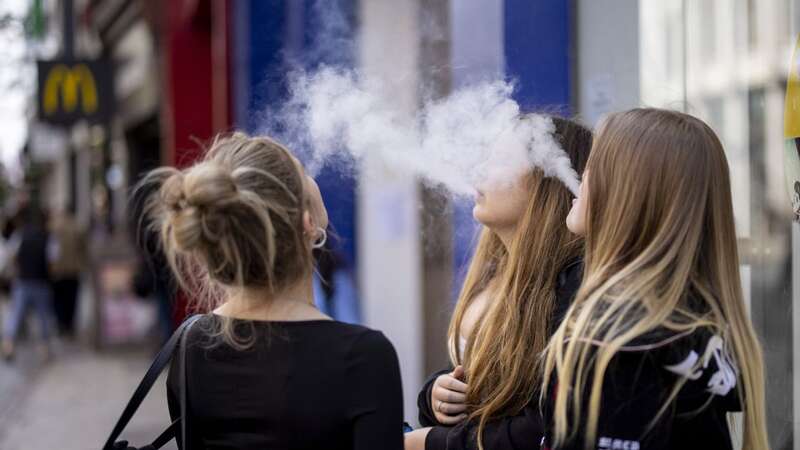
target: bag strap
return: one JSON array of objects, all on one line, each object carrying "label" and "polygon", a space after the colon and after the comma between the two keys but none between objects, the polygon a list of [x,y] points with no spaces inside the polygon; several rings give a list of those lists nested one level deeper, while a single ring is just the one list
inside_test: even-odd
[{"label": "bag strap", "polygon": [[[187,428],[188,416],[187,395],[188,383],[186,359],[187,339],[182,339],[180,342],[179,361],[179,369],[180,383],[179,388],[181,417],[180,421],[181,433],[181,446],[184,450],[191,447],[187,442]],[[187,328],[187,330],[191,327],[191,323]]]},{"label": "bag strap", "polygon": [[155,439],[150,445],[153,449],[159,449],[162,447],[176,436],[177,436],[177,429],[181,423],[182,419],[179,418],[172,422],[170,426]]},{"label": "bag strap", "polygon": [[[138,386],[135,391],[104,445],[102,450],[114,450],[114,444],[129,422],[132,417],[143,401],[155,382],[156,382],[160,374],[170,361],[177,346],[186,330],[199,319],[203,315],[194,315],[183,322],[159,352]],[[157,442],[166,435],[171,434],[160,446],[152,446],[156,448],[164,445],[174,434],[177,424],[175,422],[155,441]],[[185,383],[183,379],[181,385]]]}]

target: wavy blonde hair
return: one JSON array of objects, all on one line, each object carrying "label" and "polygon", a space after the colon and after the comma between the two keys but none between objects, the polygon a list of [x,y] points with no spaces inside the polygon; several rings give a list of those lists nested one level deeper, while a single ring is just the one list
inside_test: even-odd
[{"label": "wavy blonde hair", "polygon": [[[530,197],[508,250],[492,230],[483,228],[452,317],[448,332],[451,360],[454,365],[463,364],[468,378],[467,400],[469,420],[478,420],[478,445],[483,448],[482,439],[484,427],[492,419],[516,414],[531,400],[540,384],[536,368],[537,356],[544,348],[550,331],[558,275],[564,266],[582,254],[582,240],[569,232],[563,225],[573,196],[559,180],[543,176],[541,169],[534,169],[524,178]],[[553,116],[555,128],[554,136],[569,156],[574,168],[580,173],[585,165],[591,145],[592,133],[578,123]],[[457,344],[462,338],[460,329],[466,311],[478,295],[490,286],[493,299],[480,322],[466,338],[465,352],[462,356]]]},{"label": "wavy blonde hair", "polygon": [[[149,173],[139,187],[156,186],[145,207],[145,215],[159,234],[164,253],[182,289],[193,295],[191,302],[201,310],[211,310],[223,300],[223,293],[235,291],[256,290],[274,293],[289,287],[311,273],[313,266],[310,244],[303,234],[303,213],[309,206],[304,190],[302,170],[287,148],[267,137],[251,137],[241,133],[216,136],[200,162],[181,170],[170,167],[159,168]],[[230,320],[223,320],[222,334],[230,344],[243,344],[233,332]]]},{"label": "wavy blonde hair", "polygon": [[[686,114],[658,109],[636,109],[610,115],[599,128],[587,167],[588,181],[585,274],[578,296],[549,343],[544,358],[542,401],[554,391],[554,448],[573,438],[578,428],[584,426],[587,448],[596,437],[603,381],[610,362],[624,345],[659,328],[679,334],[707,326],[726,338],[739,365],[741,383],[737,383],[744,410],[744,449],[768,449],[764,399],[764,368],[761,348],[745,310],[741,289],[728,166],[722,146],[714,132],[702,121]],[[679,380],[652,424],[663,414],[685,380]],[[690,291],[703,306],[688,305]]]}]

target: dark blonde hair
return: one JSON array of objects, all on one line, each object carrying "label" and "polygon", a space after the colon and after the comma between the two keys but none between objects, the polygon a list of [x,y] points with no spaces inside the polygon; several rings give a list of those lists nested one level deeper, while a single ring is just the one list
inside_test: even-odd
[{"label": "dark blonde hair", "polygon": [[[582,240],[568,231],[564,225],[573,196],[565,185],[556,178],[545,177],[541,169],[535,168],[526,175],[525,183],[529,198],[512,242],[507,249],[494,231],[484,227],[455,308],[448,332],[451,360],[454,365],[464,365],[468,378],[467,400],[469,420],[478,420],[478,444],[481,449],[483,429],[490,420],[516,414],[530,401],[540,384],[536,355],[545,348],[551,325],[558,274],[567,263],[578,258],[583,252]],[[573,167],[579,174],[583,171],[592,143],[592,132],[574,121],[552,116],[555,127],[554,137],[569,156]],[[462,339],[461,328],[465,313],[476,297],[491,285],[494,296],[481,321],[466,338],[464,355],[459,350],[458,342]]]},{"label": "dark blonde hair", "polygon": [[[182,289],[192,294],[192,303],[202,310],[212,309],[220,300],[219,292],[233,289],[278,292],[290,286],[311,273],[313,266],[310,243],[303,234],[303,213],[309,206],[304,191],[302,168],[286,147],[267,137],[251,137],[239,132],[228,135],[220,135],[213,140],[202,160],[182,170],[170,167],[159,168],[149,173],[139,186],[154,185],[159,186],[146,203],[145,214],[153,228],[159,233],[164,253]],[[224,334],[232,342],[236,341],[228,325]]]}]

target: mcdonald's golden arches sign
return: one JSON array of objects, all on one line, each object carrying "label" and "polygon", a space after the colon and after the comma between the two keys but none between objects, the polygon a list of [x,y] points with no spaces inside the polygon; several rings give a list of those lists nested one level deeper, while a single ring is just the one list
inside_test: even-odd
[{"label": "mcdonald's golden arches sign", "polygon": [[38,114],[41,121],[57,124],[68,125],[80,120],[99,122],[109,120],[113,110],[113,89],[109,64],[104,61],[38,61]]}]

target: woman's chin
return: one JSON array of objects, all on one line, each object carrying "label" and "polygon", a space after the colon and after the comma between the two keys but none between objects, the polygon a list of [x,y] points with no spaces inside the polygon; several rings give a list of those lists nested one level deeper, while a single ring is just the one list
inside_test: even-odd
[{"label": "woman's chin", "polygon": [[473,218],[478,222],[484,225],[486,225],[486,223],[485,219],[487,219],[484,208],[480,204],[476,203],[472,211]]},{"label": "woman's chin", "polygon": [[566,218],[566,226],[569,231],[576,235],[581,236],[585,235],[585,231],[581,225],[581,224],[577,223],[571,214]]}]

